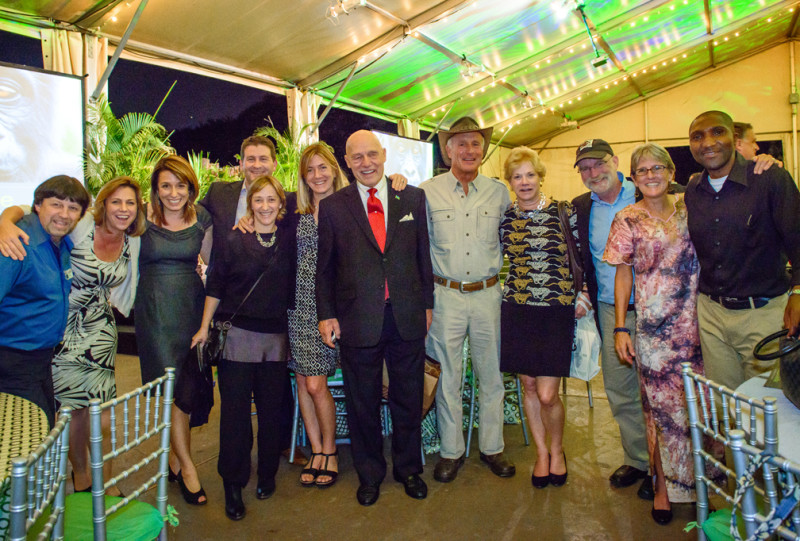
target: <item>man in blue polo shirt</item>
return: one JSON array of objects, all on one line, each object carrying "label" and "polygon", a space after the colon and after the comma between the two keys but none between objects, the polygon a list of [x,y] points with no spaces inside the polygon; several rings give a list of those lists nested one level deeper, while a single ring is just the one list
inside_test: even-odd
[{"label": "man in blue polo shirt", "polygon": [[652,480],[647,474],[649,460],[642,404],[636,368],[620,360],[615,351],[614,332],[629,332],[634,340],[635,318],[631,297],[624,330],[615,329],[614,296],[615,268],[602,260],[612,221],[618,211],[635,202],[635,186],[618,171],[619,161],[608,143],[600,139],[589,139],[577,148],[575,165],[584,184],[590,191],[572,200],[577,214],[578,232],[581,246],[590,248],[582,250],[583,267],[586,275],[586,283],[595,312],[603,344],[601,359],[604,383],[613,417],[619,426],[624,456],[623,464],[608,478],[614,487],[627,487],[644,478],[637,494],[644,499],[654,499]]},{"label": "man in blue polo shirt", "polygon": [[50,178],[34,191],[33,213],[25,217],[17,224],[28,236],[27,256],[22,262],[0,255],[0,392],[21,396],[35,403],[44,410],[52,427],[55,417],[55,406],[51,368],[51,361],[55,347],[62,339],[66,324],[72,273],[70,262],[71,241],[66,237],[86,211],[91,197],[77,179],[63,175]]}]

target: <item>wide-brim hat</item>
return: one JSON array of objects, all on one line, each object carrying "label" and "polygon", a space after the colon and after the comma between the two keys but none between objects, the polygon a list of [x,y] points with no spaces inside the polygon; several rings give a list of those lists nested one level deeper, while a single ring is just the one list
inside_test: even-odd
[{"label": "wide-brim hat", "polygon": [[576,167],[581,160],[588,158],[603,159],[606,155],[615,156],[609,143],[601,139],[588,139],[579,146],[576,151],[576,157],[574,167]]},{"label": "wide-brim hat", "polygon": [[439,131],[438,136],[440,147],[440,151],[444,162],[448,167],[451,166],[451,161],[445,148],[448,140],[455,135],[472,132],[478,132],[483,136],[484,142],[483,156],[485,157],[491,142],[491,138],[493,127],[485,128],[481,128],[473,118],[469,117],[462,117],[454,122],[448,131]]}]

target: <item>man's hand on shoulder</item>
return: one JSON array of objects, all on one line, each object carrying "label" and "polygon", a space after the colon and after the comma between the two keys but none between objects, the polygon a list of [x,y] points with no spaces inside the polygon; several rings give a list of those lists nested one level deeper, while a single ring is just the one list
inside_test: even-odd
[{"label": "man's hand on shoulder", "polygon": [[768,154],[761,154],[756,156],[753,160],[755,163],[754,174],[760,174],[767,170],[771,168],[773,164],[777,165],[779,168],[783,168],[783,162],[774,158],[774,157]]}]

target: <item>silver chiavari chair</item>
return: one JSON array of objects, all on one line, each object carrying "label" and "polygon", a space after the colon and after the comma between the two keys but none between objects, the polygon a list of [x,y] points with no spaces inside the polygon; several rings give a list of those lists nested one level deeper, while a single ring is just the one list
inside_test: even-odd
[{"label": "silver chiavari chair", "polygon": [[[707,468],[710,464],[725,473],[726,477],[735,480],[737,473],[708,452],[704,445],[704,440],[721,442],[727,448],[731,448],[731,431],[739,430],[746,434],[748,444],[771,454],[777,454],[778,443],[776,398],[769,397],[759,400],[741,394],[692,371],[690,363],[682,363],[682,372],[688,411],[696,483],[698,540],[705,541],[706,537],[701,528],[709,514],[709,489],[720,496],[729,504],[734,505],[734,498],[726,483],[719,484],[707,476]],[[765,483],[769,486],[773,476],[770,471],[765,471]]]},{"label": "silver chiavari chair", "polygon": [[36,539],[63,539],[66,477],[69,443],[69,426],[71,418],[71,410],[65,407],[60,410],[57,422],[43,442],[28,457],[19,457],[12,460],[11,479],[11,492],[9,537],[10,541],[22,541],[27,539],[28,531],[49,511],[49,515]]},{"label": "silver chiavari chair", "polygon": [[[168,461],[170,446],[171,413],[176,370],[167,367],[166,374],[124,395],[101,404],[97,399],[90,401],[90,462],[92,473],[91,494],[85,493],[71,494],[67,500],[66,532],[68,538],[81,539],[92,538],[96,541],[111,539],[131,538],[134,528],[141,539],[166,539]],[[106,496],[106,490],[135,475],[144,476],[144,480],[125,497]],[[105,410],[110,412],[110,433],[107,446],[111,449],[104,453],[103,446],[104,440],[100,417]],[[125,463],[127,467],[108,480],[104,479],[103,464],[116,459],[115,466]],[[153,487],[157,489],[155,506],[137,499]]]},{"label": "silver chiavari chair", "polygon": [[[800,540],[800,511],[797,506],[800,499],[800,465],[780,456],[773,454],[746,442],[746,433],[741,430],[732,430],[730,434],[732,455],[735,469],[738,476],[737,499],[743,520],[747,537],[757,539],[766,539],[776,533],[781,539]],[[755,482],[754,473],[760,469],[764,478],[764,487]],[[763,512],[759,510],[760,500]]]}]

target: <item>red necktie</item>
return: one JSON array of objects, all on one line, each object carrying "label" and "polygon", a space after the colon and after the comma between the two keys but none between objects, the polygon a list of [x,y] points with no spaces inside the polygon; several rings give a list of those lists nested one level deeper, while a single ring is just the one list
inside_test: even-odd
[{"label": "red necktie", "polygon": [[[381,201],[375,195],[378,189],[374,188],[368,188],[369,196],[367,200],[367,209],[369,222],[378,245],[382,252],[384,251],[386,239],[386,227],[383,207]],[[388,285],[388,281],[385,285],[385,299],[389,299]]]}]

